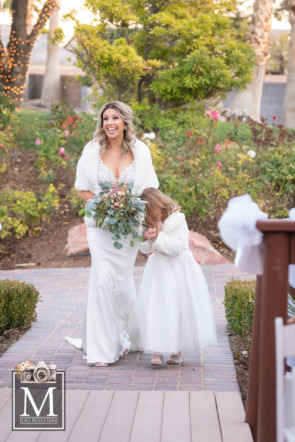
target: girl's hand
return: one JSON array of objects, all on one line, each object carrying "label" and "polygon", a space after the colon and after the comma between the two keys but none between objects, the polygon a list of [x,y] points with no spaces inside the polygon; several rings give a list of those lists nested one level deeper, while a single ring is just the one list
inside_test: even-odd
[{"label": "girl's hand", "polygon": [[162,227],[160,223],[157,223],[155,227],[157,230],[157,235],[162,231]]},{"label": "girl's hand", "polygon": [[155,238],[158,234],[157,228],[155,227],[151,227],[149,228],[143,232],[143,236],[144,240],[150,240]]}]

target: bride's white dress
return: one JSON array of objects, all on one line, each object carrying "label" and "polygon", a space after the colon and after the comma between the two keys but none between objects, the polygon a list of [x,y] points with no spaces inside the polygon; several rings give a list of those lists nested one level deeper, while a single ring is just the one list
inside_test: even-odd
[{"label": "bride's white dress", "polygon": [[[83,323],[83,340],[66,337],[67,341],[78,348],[83,348],[87,356],[87,364],[99,362],[113,363],[126,351],[140,350],[140,342],[137,311],[137,300],[133,276],[134,264],[138,250],[137,243],[132,248],[129,244],[130,239],[126,239],[123,248],[118,250],[114,247],[111,233],[93,226],[93,220],[85,218],[85,222],[88,224],[87,236],[91,257],[91,267],[86,305],[85,317]],[[98,175],[97,179],[99,183],[108,181],[112,183],[129,183],[134,181],[135,167],[134,161],[120,173],[120,177],[116,178],[99,157]]]}]

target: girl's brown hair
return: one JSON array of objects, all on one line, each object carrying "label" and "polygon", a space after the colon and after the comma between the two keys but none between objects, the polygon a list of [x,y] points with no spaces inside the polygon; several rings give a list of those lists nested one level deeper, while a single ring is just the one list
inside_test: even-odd
[{"label": "girl's brown hair", "polygon": [[145,209],[146,214],[145,217],[145,224],[150,227],[156,224],[152,217],[151,212],[156,208],[160,208],[162,215],[162,221],[165,221],[171,213],[178,211],[182,208],[168,196],[164,194],[159,190],[155,188],[148,188],[143,191],[141,195],[141,199],[147,202]]},{"label": "girl's brown hair", "polygon": [[124,131],[124,137],[122,145],[122,155],[125,155],[131,148],[134,144],[136,140],[133,124],[133,112],[131,108],[123,102],[117,101],[113,101],[105,104],[100,110],[98,123],[95,131],[93,135],[93,140],[97,140],[101,147],[101,153],[104,153],[108,147],[108,138],[103,127],[103,116],[104,112],[108,109],[114,109],[124,121],[126,128]]}]

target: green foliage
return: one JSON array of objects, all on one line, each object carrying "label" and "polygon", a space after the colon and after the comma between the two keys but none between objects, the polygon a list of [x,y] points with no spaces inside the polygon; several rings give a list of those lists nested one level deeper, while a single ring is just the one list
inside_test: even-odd
[{"label": "green foliage", "polygon": [[56,173],[54,169],[59,166],[75,169],[77,161],[85,144],[89,141],[89,137],[94,132],[96,124],[95,118],[91,115],[87,114],[77,115],[72,107],[63,101],[52,104],[50,113],[21,111],[17,116],[16,121],[13,125],[12,130],[20,146],[37,151],[38,157],[36,164],[41,182],[46,183],[53,182],[56,178]]},{"label": "green foliage", "polygon": [[[218,119],[211,118],[209,110],[206,118],[203,110],[200,114],[200,109],[191,107],[176,114],[175,110],[170,111],[169,118],[166,122],[164,113],[158,113],[161,124],[157,138],[153,141],[143,138],[150,147],[162,189],[169,194],[182,206],[184,212],[189,219],[208,217],[217,222],[226,206],[229,198],[242,194],[249,193],[262,210],[266,211],[270,217],[287,217],[289,208],[294,207],[295,182],[294,178],[295,150],[295,135],[293,131],[288,131],[282,126],[276,127],[268,125],[266,121],[262,119],[261,123],[253,122],[249,125],[244,124],[220,123]],[[157,113],[153,114],[146,112],[143,119],[151,115],[155,121]]]},{"label": "green foliage", "polygon": [[76,24],[75,30],[77,45],[73,50],[78,59],[78,64],[87,74],[87,83],[97,87],[99,96],[103,91],[103,99],[117,99],[140,103],[145,99],[149,102],[164,105],[178,105],[195,100],[223,95],[227,91],[245,86],[251,78],[252,70],[254,66],[253,53],[249,45],[239,39],[232,25],[231,17],[236,3],[220,0],[211,3],[197,0],[182,1],[166,0],[160,3],[156,1],[122,0],[114,0],[107,2],[103,0],[86,0],[85,5],[100,19],[90,25],[81,24],[74,13],[68,15]]},{"label": "green foliage", "polygon": [[33,233],[37,230],[39,230],[39,226],[42,221],[48,219],[50,214],[59,203],[58,193],[53,184],[49,184],[45,192],[41,195],[37,195],[30,191],[26,191],[12,190],[11,188],[7,187],[1,190],[0,195],[0,221],[2,225],[2,229],[0,233],[0,238],[4,238],[9,235],[14,234],[17,238],[21,238],[29,232]]},{"label": "green foliage", "polygon": [[22,109],[16,114],[11,126],[19,147],[35,149],[36,129],[43,126],[45,122],[47,114],[43,111],[34,111]]},{"label": "green foliage", "polygon": [[80,215],[84,215],[85,202],[78,197],[78,191],[73,187],[69,193],[67,194],[66,199],[67,200],[69,201],[72,208],[74,212]]},{"label": "green foliage", "polygon": [[33,321],[35,321],[37,316],[36,311],[36,305],[40,298],[40,294],[33,285],[23,282],[7,280],[0,281],[0,333],[12,328],[30,326]]},{"label": "green foliage", "polygon": [[97,226],[113,234],[112,239],[114,241],[113,245],[118,249],[122,249],[124,240],[131,237],[130,244],[133,248],[134,244],[134,239],[143,240],[143,238],[139,237],[138,230],[141,225],[141,221],[144,217],[145,207],[145,203],[141,200],[139,195],[131,193],[134,183],[125,184],[123,183],[113,185],[109,182],[99,183],[102,190],[98,195],[87,201],[85,208],[85,213],[86,217],[93,217]]},{"label": "green foliage", "polygon": [[15,110],[15,103],[8,97],[3,93],[3,89],[0,84],[0,129],[1,131],[9,125],[10,123]]},{"label": "green foliage", "polygon": [[252,328],[254,311],[255,297],[256,281],[241,281],[233,280],[226,283],[224,301],[225,311],[229,332],[240,335],[241,337],[245,337],[252,333]]}]

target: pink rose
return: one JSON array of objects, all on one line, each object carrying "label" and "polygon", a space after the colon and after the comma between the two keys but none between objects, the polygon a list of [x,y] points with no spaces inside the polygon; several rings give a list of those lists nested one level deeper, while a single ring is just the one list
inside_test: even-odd
[{"label": "pink rose", "polygon": [[219,144],[217,144],[214,149],[215,154],[216,153],[220,153],[222,149],[222,146]]},{"label": "pink rose", "polygon": [[119,203],[117,202],[116,201],[113,205],[113,208],[116,210],[118,210],[120,207]]},{"label": "pink rose", "polygon": [[67,137],[68,137],[69,133],[69,131],[67,130],[64,131],[64,136]]},{"label": "pink rose", "polygon": [[35,144],[36,146],[37,144],[37,146],[41,144],[41,140],[40,139],[36,139]]},{"label": "pink rose", "polygon": [[65,151],[64,147],[61,147],[59,150],[59,154],[62,155],[64,155]]},{"label": "pink rose", "polygon": [[211,118],[217,121],[220,119],[220,116],[218,111],[216,110],[207,110],[205,113],[205,117],[207,118]]},{"label": "pink rose", "polygon": [[217,162],[217,167],[219,171],[221,168],[221,162]]}]

